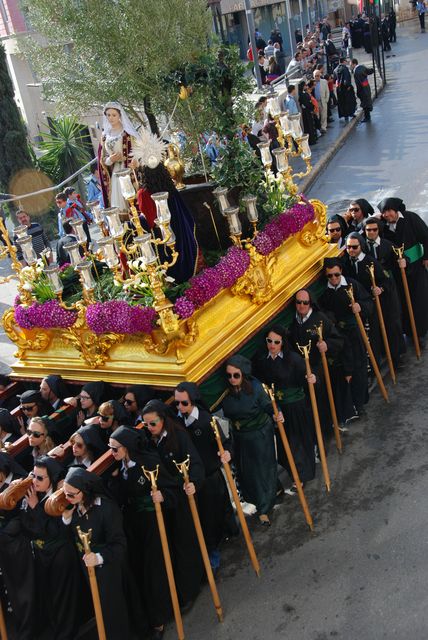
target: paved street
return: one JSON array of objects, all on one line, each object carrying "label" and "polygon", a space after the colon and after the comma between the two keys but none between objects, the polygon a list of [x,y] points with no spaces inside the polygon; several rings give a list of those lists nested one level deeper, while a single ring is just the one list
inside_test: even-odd
[{"label": "paved street", "polygon": [[[317,479],[308,487],[307,496],[316,524],[315,534],[308,533],[296,498],[287,497],[275,513],[272,528],[262,531],[253,523],[254,540],[262,565],[262,577],[257,579],[251,569],[242,546],[233,541],[225,552],[218,586],[225,610],[225,622],[218,625],[207,589],[184,620],[187,638],[210,640],[257,640],[279,638],[298,640],[326,640],[333,638],[348,640],[425,640],[428,636],[428,599],[426,585],[428,570],[428,513],[426,507],[428,484],[426,401],[423,394],[428,382],[428,365],[426,358],[419,364],[409,349],[405,368],[400,371],[396,389],[389,382],[390,404],[386,405],[377,391],[372,394],[367,419],[358,423],[344,436],[345,452],[339,458],[331,444],[328,458],[333,487],[330,496],[323,489],[320,470]],[[398,42],[393,51],[397,57],[387,60],[388,86],[375,105],[372,125],[359,125],[327,169],[312,187],[309,195],[330,203],[333,210],[352,197],[365,197],[376,203],[385,195],[397,195],[428,220],[426,151],[428,144],[426,109],[428,90],[426,65],[427,35],[419,33],[415,20],[398,29]],[[176,637],[171,627],[165,637],[169,640]]]}]

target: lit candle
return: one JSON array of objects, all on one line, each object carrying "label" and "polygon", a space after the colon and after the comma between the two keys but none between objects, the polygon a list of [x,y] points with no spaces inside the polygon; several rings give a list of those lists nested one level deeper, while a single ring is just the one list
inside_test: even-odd
[{"label": "lit candle", "polygon": [[241,234],[242,230],[241,223],[239,217],[239,207],[230,207],[224,211],[227,218],[231,235],[237,235]]},{"label": "lit candle", "polygon": [[53,290],[56,295],[62,293],[63,289],[63,285],[60,278],[59,273],[59,268],[58,264],[54,263],[48,267],[46,267],[44,271],[48,278],[51,286]]},{"label": "lit candle", "polygon": [[116,253],[114,243],[114,239],[110,237],[111,238],[103,238],[98,241],[98,246],[102,252],[103,258],[106,263],[110,268],[115,266],[119,263],[119,259]]},{"label": "lit candle", "polygon": [[135,197],[135,190],[131,178],[131,169],[126,169],[116,173],[115,176],[119,179],[120,187],[122,194],[125,199],[130,199]]},{"label": "lit candle", "polygon": [[218,187],[212,191],[213,194],[216,198],[221,212],[224,216],[225,214],[225,210],[230,207],[230,205],[227,197],[228,191],[229,190],[225,187]]},{"label": "lit candle", "polygon": [[35,264],[37,260],[37,256],[34,250],[32,243],[32,236],[26,235],[16,240],[16,244],[20,245],[25,262],[29,265]]},{"label": "lit candle", "polygon": [[258,222],[258,213],[256,205],[257,197],[252,195],[247,195],[242,198],[242,202],[243,202],[246,208],[247,217],[250,222]]},{"label": "lit candle", "polygon": [[297,138],[302,137],[303,134],[300,122],[300,114],[295,114],[288,117],[292,130],[292,134],[294,138]]},{"label": "lit candle", "polygon": [[71,228],[72,227],[73,231],[73,235],[77,236],[77,241],[78,239],[79,244],[83,244],[87,242],[87,238],[83,227],[84,221],[80,219],[76,220],[71,220],[70,223]]},{"label": "lit candle", "polygon": [[280,115],[281,111],[281,109],[277,93],[274,93],[268,96],[268,104],[267,106],[268,110],[273,118],[274,118]]},{"label": "lit candle", "polygon": [[80,246],[78,242],[73,242],[68,244],[64,245],[64,250],[69,254],[70,262],[75,268],[82,260],[80,253]]},{"label": "lit candle", "polygon": [[288,159],[285,148],[277,148],[272,151],[273,156],[274,155],[276,162],[277,170],[281,173],[282,173],[288,170]]},{"label": "lit candle", "polygon": [[298,143],[302,151],[301,152],[301,156],[303,159],[307,159],[311,157],[311,151],[309,143],[309,138],[308,133],[297,140]]},{"label": "lit candle", "polygon": [[104,209],[104,214],[107,218],[109,229],[111,236],[116,238],[123,235],[123,226],[120,218],[119,207],[112,207],[110,208]]},{"label": "lit candle", "polygon": [[169,222],[171,218],[171,214],[169,210],[168,203],[169,192],[159,192],[153,194],[151,196],[155,203],[156,204],[157,216],[160,222],[165,223]]},{"label": "lit candle", "polygon": [[81,277],[81,283],[83,287],[86,291],[92,291],[95,287],[95,282],[92,275],[92,262],[82,262],[76,266],[76,269],[79,273]]},{"label": "lit candle", "polygon": [[270,167],[272,163],[272,157],[270,151],[270,142],[265,142],[261,143],[256,144],[260,150],[261,154],[261,159],[264,167],[266,167],[270,168]]},{"label": "lit candle", "polygon": [[151,234],[147,233],[142,236],[134,238],[134,244],[140,249],[140,253],[143,259],[146,264],[152,264],[157,261],[157,257],[153,247]]}]

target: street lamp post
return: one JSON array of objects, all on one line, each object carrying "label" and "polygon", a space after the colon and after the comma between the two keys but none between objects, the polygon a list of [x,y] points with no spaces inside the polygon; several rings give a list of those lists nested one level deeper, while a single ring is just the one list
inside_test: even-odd
[{"label": "street lamp post", "polygon": [[[292,31],[291,26],[291,13],[290,0],[285,0],[287,16],[287,20],[289,36],[291,55],[293,55],[294,51],[294,40]],[[303,37],[303,33],[302,31],[302,35]]]},{"label": "street lamp post", "polygon": [[254,17],[250,2],[250,0],[244,0],[245,6],[245,11],[251,47],[253,54],[254,64],[254,68],[258,91],[262,91],[263,88],[260,70],[258,60],[258,53],[256,45]]}]

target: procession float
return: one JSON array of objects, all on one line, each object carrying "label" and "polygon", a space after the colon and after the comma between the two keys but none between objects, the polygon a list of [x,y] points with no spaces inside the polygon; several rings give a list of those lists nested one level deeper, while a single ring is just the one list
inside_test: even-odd
[{"label": "procession float", "polygon": [[[77,241],[66,246],[71,262],[60,267],[34,252],[26,227],[16,227],[14,243],[0,220],[4,245],[1,255],[10,257],[18,284],[18,295],[1,320],[6,334],[17,345],[16,360],[12,366],[14,378],[36,379],[55,372],[70,381],[103,380],[119,384],[143,383],[162,389],[171,389],[183,379],[200,383],[209,379],[227,357],[256,339],[260,329],[285,311],[288,302],[297,290],[316,281],[325,258],[337,252],[325,236],[326,206],[299,193],[295,181],[311,172],[311,151],[298,116],[283,112],[278,94],[270,92],[267,106],[275,130],[272,139],[250,147],[248,130],[232,121],[221,137],[217,136],[216,161],[209,178],[198,185],[186,183],[179,145],[175,141],[168,144],[147,131],[136,131],[119,103],[109,103],[104,109],[105,126],[99,160],[105,207],[89,202],[98,239],[88,245],[82,219],[70,222]],[[115,142],[115,129],[107,114],[118,111],[123,161],[108,164],[108,140]],[[181,86],[179,99],[188,99],[188,88]],[[17,244],[22,252],[25,266],[17,258]],[[155,192],[152,184],[164,186],[164,190]],[[233,165],[234,173],[228,174],[227,167]],[[225,100],[232,100],[230,90]]]}]

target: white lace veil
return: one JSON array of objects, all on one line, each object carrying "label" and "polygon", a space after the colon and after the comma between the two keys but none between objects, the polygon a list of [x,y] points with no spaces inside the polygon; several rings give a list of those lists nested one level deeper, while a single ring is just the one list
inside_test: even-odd
[{"label": "white lace veil", "polygon": [[111,126],[107,118],[106,113],[107,109],[115,109],[119,111],[123,128],[125,132],[134,137],[139,137],[139,135],[125,111],[121,104],[118,102],[109,102],[104,105],[103,112],[103,131],[105,135],[112,135]]}]

